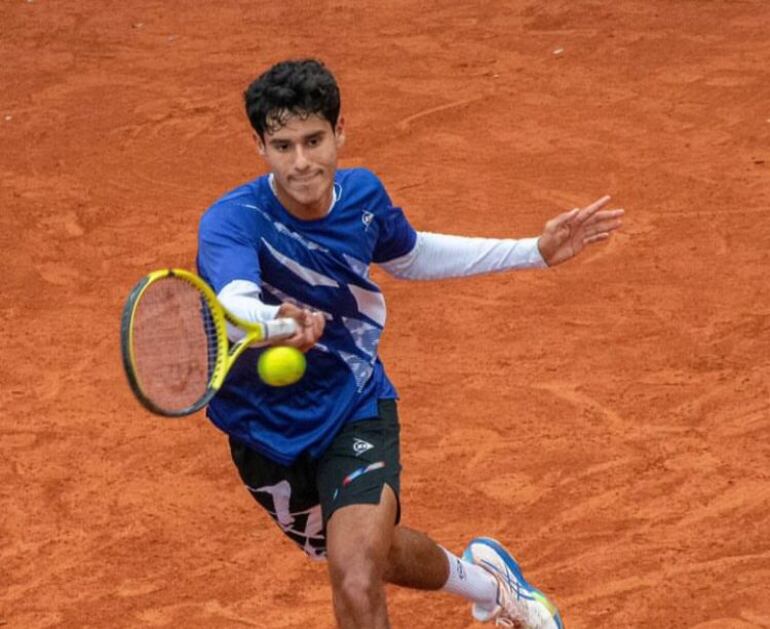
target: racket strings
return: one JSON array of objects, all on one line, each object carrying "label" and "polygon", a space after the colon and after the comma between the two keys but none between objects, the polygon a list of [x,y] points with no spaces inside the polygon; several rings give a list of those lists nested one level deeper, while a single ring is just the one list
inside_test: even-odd
[{"label": "racket strings", "polygon": [[134,313],[132,336],[134,366],[139,385],[146,397],[157,406],[168,411],[178,411],[193,405],[205,395],[217,362],[217,331],[212,312],[207,302],[195,287],[183,280],[173,277],[169,277],[153,283],[143,293]]}]

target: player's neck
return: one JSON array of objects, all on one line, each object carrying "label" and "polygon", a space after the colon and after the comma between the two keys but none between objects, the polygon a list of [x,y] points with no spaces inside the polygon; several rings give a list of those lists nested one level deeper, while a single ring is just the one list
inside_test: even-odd
[{"label": "player's neck", "polygon": [[336,194],[333,184],[330,188],[317,202],[306,204],[299,202],[286,192],[275,179],[271,173],[268,180],[271,189],[280,203],[289,214],[301,220],[317,220],[326,217],[331,211],[336,201]]}]

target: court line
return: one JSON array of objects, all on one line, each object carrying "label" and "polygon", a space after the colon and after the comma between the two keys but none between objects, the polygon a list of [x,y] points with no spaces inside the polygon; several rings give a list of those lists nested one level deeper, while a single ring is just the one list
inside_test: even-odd
[{"label": "court line", "polygon": [[402,120],[397,124],[397,128],[401,130],[407,130],[411,123],[424,117],[447,110],[464,106],[471,103],[480,101],[482,97],[474,97],[426,109],[416,113]]}]

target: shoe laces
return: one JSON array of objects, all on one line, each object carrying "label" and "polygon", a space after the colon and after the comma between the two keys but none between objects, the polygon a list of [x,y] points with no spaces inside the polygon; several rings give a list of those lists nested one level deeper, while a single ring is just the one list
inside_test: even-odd
[{"label": "shoe laces", "polygon": [[495,621],[496,626],[505,627],[516,629],[526,629],[530,625],[525,624],[524,620],[516,618],[509,617],[505,617],[499,616]]},{"label": "shoe laces", "polygon": [[519,601],[516,594],[505,584],[501,576],[496,575],[498,582],[500,606],[501,606],[499,614],[495,621],[496,626],[507,627],[517,629],[527,629],[530,625],[530,617],[529,611],[525,603]]}]

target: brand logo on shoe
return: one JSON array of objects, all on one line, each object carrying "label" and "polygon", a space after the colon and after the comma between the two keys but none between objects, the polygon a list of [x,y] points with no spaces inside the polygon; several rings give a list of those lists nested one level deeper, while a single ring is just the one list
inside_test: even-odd
[{"label": "brand logo on shoe", "polygon": [[456,562],[457,568],[457,574],[459,579],[461,580],[465,580],[466,576],[465,570],[463,566],[462,561],[458,559]]},{"label": "brand logo on shoe", "polygon": [[370,443],[358,438],[354,438],[353,449],[357,456],[375,447]]}]

